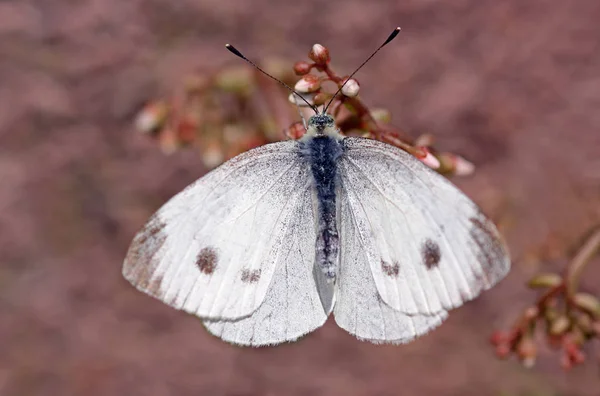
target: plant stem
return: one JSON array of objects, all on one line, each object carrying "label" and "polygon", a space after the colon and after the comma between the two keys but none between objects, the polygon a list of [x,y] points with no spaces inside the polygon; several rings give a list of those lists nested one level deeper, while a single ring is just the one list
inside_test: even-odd
[{"label": "plant stem", "polygon": [[566,286],[566,295],[568,299],[572,298],[576,292],[581,278],[582,273],[585,267],[593,257],[597,253],[600,251],[600,228],[597,228],[585,242],[568,265],[565,278]]}]

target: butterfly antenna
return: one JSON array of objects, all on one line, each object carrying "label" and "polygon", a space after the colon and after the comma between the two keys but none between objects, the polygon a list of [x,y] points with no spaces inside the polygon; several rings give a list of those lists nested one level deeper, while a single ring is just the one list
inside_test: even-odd
[{"label": "butterfly antenna", "polygon": [[339,88],[328,103],[323,112],[325,113],[335,98],[341,91],[343,88],[358,71],[386,45],[392,41],[399,33],[401,29],[400,27],[396,27],[394,30],[385,41],[385,42],[378,47],[357,69],[353,72]]},{"label": "butterfly antenna", "polygon": [[225,46],[230,52],[249,63],[259,71],[268,77],[277,82],[286,88],[291,92],[297,97],[298,97],[302,100],[317,114],[319,113],[317,107],[308,102],[304,97],[292,88],[283,82],[268,73],[247,58],[238,50],[230,44],[226,44]]}]

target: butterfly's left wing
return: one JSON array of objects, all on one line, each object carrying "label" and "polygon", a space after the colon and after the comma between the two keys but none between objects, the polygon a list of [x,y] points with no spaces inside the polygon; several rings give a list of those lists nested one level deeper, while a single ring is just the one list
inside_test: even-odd
[{"label": "butterfly's left wing", "polygon": [[376,343],[390,343],[397,344],[409,342],[417,337],[426,333],[440,325],[447,316],[447,311],[442,311],[432,314],[422,315],[418,314],[408,315],[392,308],[382,300],[376,286],[374,276],[370,268],[366,249],[360,235],[356,217],[346,193],[340,188],[339,222],[340,228],[341,255],[340,259],[341,263],[337,276],[336,285],[336,302],[334,310],[335,321],[339,326],[360,339]]},{"label": "butterfly's left wing", "polygon": [[[341,200],[349,205],[346,211],[354,216],[354,223],[343,226],[341,233],[349,233],[344,227],[354,227],[363,252],[364,261],[371,271],[378,294],[383,302],[396,311],[408,314],[434,315],[456,307],[474,298],[483,290],[490,288],[506,275],[510,265],[509,256],[494,225],[480,211],[476,205],[446,179],[427,167],[411,155],[395,147],[371,139],[347,138],[343,141],[344,153],[339,162]],[[349,262],[341,261],[341,272],[350,271]],[[348,242],[342,242],[342,250],[347,248]]]}]

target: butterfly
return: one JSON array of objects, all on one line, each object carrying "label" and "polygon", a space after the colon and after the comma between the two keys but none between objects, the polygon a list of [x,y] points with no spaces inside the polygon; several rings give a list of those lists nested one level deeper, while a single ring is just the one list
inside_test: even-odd
[{"label": "butterfly", "polygon": [[[376,343],[406,343],[440,325],[450,310],[472,299],[501,280],[511,267],[508,252],[495,226],[472,201],[446,179],[403,150],[379,141],[358,137],[345,137],[338,131],[333,116],[315,109],[303,138],[268,144],[241,154],[213,170],[176,195],[156,212],[134,238],[124,261],[123,276],[137,288],[175,308],[198,316],[210,333],[230,343],[249,346],[267,346],[295,340],[322,326],[331,314],[340,327],[360,339]],[[231,51],[246,59],[231,46]]]}]

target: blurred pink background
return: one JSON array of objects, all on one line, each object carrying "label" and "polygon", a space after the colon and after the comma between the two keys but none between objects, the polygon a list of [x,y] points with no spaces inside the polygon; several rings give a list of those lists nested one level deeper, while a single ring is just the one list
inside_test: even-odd
[{"label": "blurred pink background", "polygon": [[[528,371],[515,361],[497,361],[487,339],[494,328],[506,328],[536,296],[523,285],[536,271],[559,271],[582,236],[600,221],[600,2],[593,0],[562,2],[548,0],[360,1],[305,1],[289,2],[226,0],[133,0],[27,1],[0,1],[0,395],[581,395],[600,395],[600,347],[588,347],[589,362],[567,374],[561,371],[557,354],[542,347],[538,364]],[[414,134],[428,132],[437,136],[437,147],[464,155],[478,166],[474,177],[453,180],[502,226],[515,263],[507,279],[475,301],[453,312],[443,327],[406,346],[377,346],[357,341],[330,322],[301,341],[271,349],[239,349],[208,335],[196,318],[174,310],[136,291],[120,276],[123,257],[134,234],[163,202],[205,172],[198,154],[190,150],[166,157],[152,140],[133,132],[132,119],[145,100],[170,93],[194,69],[241,62],[222,47],[229,41],[254,60],[276,55],[290,61],[303,60],[315,41],[329,47],[336,70],[348,74],[399,24],[402,34],[358,74],[362,97],[369,105],[390,108],[395,124]],[[600,260],[596,259],[586,272],[585,289],[600,294]]]}]

